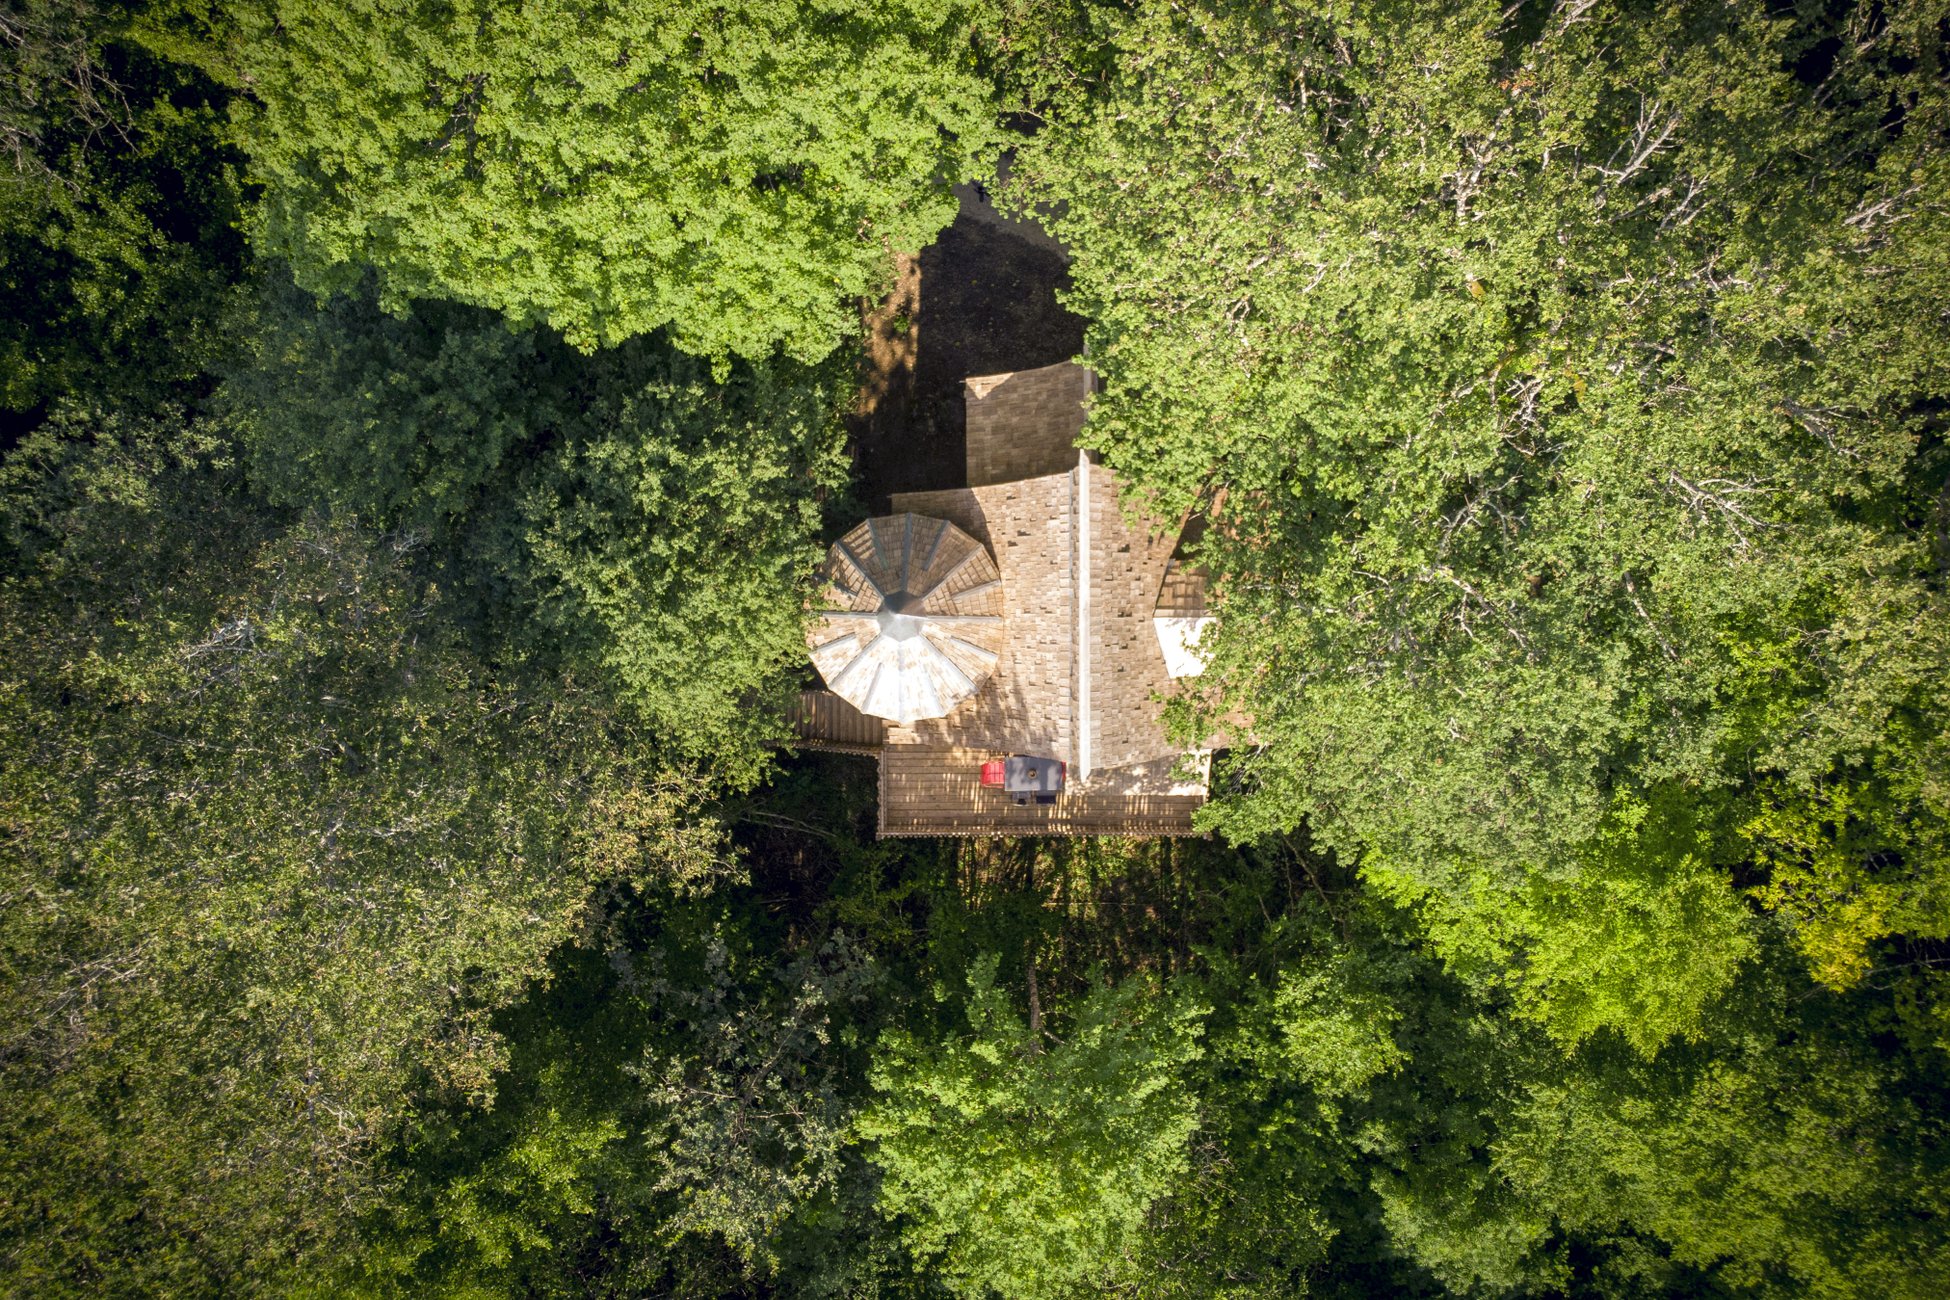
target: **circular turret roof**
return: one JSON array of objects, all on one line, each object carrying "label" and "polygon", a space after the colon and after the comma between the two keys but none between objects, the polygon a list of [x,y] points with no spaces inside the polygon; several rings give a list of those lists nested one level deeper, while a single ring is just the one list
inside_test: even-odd
[{"label": "circular turret roof", "polygon": [[830,689],[864,713],[904,724],[946,715],[977,692],[1000,660],[1003,606],[1001,584],[995,563],[982,543],[946,521],[910,513],[869,519],[832,546],[822,570],[826,599],[807,637],[812,659]]}]

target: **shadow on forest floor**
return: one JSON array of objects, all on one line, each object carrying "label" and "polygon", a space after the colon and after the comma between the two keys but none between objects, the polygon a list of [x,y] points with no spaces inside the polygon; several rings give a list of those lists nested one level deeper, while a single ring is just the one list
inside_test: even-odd
[{"label": "shadow on forest floor", "polygon": [[1069,283],[1067,264],[1060,252],[1007,231],[1003,226],[963,215],[917,258],[902,257],[893,293],[870,315],[860,398],[849,421],[856,487],[861,505],[874,514],[887,512],[891,493],[965,486],[965,435],[962,383],[969,376],[1029,369],[1071,359],[1082,351],[1084,321],[1059,305],[1056,294]]}]

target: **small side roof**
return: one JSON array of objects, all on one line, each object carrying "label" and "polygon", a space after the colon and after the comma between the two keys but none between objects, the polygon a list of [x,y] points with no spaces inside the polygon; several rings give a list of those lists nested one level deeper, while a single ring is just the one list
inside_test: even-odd
[{"label": "small side roof", "polygon": [[972,488],[1030,479],[1066,471],[1076,464],[1076,441],[1085,423],[1085,399],[1094,388],[1095,378],[1091,371],[1070,361],[1035,369],[969,378],[964,381],[967,481]]}]

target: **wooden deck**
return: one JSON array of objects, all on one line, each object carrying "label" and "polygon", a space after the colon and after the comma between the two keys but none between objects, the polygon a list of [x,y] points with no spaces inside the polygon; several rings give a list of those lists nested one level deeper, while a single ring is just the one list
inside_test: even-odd
[{"label": "wooden deck", "polygon": [[881,719],[864,715],[835,693],[824,690],[803,691],[786,716],[795,733],[797,747],[803,748],[872,755],[881,752],[887,724]]},{"label": "wooden deck", "polygon": [[1006,756],[999,752],[914,745],[891,745],[879,750],[879,833],[884,836],[1083,836],[1154,837],[1198,835],[1191,816],[1206,800],[1199,795],[1125,794],[1071,788],[1050,805],[1018,805],[999,789],[981,787],[979,776],[982,762]]}]

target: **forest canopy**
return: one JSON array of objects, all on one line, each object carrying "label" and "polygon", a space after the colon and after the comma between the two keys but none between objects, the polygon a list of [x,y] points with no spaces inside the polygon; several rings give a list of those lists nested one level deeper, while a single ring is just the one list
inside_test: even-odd
[{"label": "forest canopy", "polygon": [[1305,826],[1397,899],[1423,911],[1451,959],[1522,967],[1517,997],[1568,1041],[1607,1023],[1654,1044],[1725,987],[1744,943],[1732,870],[1745,863],[1755,897],[1789,923],[1817,978],[1841,988],[1864,977],[1886,937],[1950,938],[1950,695],[1941,396],[1950,372],[1944,333],[1918,327],[1950,298],[1942,12],[1850,10],[1828,21],[1767,21],[1736,6],[1494,8],[1403,4],[1346,15],[1307,6],[1159,6],[1125,26],[1107,85],[1073,130],[1041,133],[1021,166],[1075,254],[1076,297],[1105,386],[1086,435],[1169,511],[1202,501],[1215,513],[1204,554],[1227,591],[1206,716],[1249,715],[1255,744],[1233,755],[1241,796],[1214,805],[1211,824],[1239,837]]},{"label": "forest canopy", "polygon": [[[1950,11],[1943,0],[1820,3],[1130,0],[742,0],[728,4],[20,0],[0,22],[0,763],[0,1294],[30,1296],[1492,1297],[1935,1300],[1950,1288]],[[861,387],[892,339],[923,354],[949,331],[926,308],[944,230],[989,198],[1063,241],[1062,293],[1098,379],[1083,437],[1145,509],[1183,519],[1216,612],[1203,675],[1162,708],[1186,741],[1225,736],[1196,838],[876,839],[872,763],[786,745],[823,547],[875,511]],[[961,303],[1013,291],[985,262]]]},{"label": "forest canopy", "polygon": [[970,6],[938,0],[799,0],[793,3],[411,4],[300,0],[239,8],[239,60],[252,91],[242,136],[264,194],[259,238],[312,290],[346,289],[373,274],[389,310],[429,297],[495,308],[516,324],[545,323],[584,351],[663,328],[680,348],[703,355],[763,358],[777,347],[808,363],[826,356],[850,330],[848,302],[871,287],[889,249],[917,250],[954,216],[950,185],[983,171],[998,144],[990,91],[970,69]]}]

